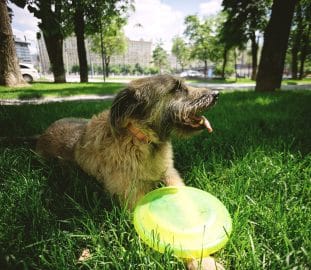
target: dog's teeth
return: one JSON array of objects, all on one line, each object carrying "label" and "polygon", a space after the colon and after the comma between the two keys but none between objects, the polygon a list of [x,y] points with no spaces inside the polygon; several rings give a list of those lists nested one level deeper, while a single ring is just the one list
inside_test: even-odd
[{"label": "dog's teeth", "polygon": [[204,119],[202,117],[199,123],[201,125],[205,124],[204,123]]}]

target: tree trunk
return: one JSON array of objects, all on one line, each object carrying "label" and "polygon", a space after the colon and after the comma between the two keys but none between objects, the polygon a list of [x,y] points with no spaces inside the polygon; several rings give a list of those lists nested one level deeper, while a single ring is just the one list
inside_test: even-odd
[{"label": "tree trunk", "polygon": [[291,69],[292,79],[297,79],[298,77],[298,49],[296,45],[297,44],[293,44],[291,52],[292,56],[291,63]]},{"label": "tree trunk", "polygon": [[109,77],[110,69],[109,71],[110,60],[110,56],[106,56],[105,59],[105,69],[107,79]]},{"label": "tree trunk", "polygon": [[297,27],[296,31],[294,31],[293,37],[291,55],[292,53],[291,71],[292,75],[292,79],[297,79],[298,77],[298,54],[301,48],[301,44],[302,32],[303,31],[302,27],[302,14],[301,7],[300,3],[298,3],[296,13]]},{"label": "tree trunk", "polygon": [[80,71],[80,82],[88,82],[88,71],[87,60],[85,44],[85,40],[84,36],[85,30],[85,24],[83,15],[83,11],[80,6],[76,6],[76,9],[74,17],[74,29],[76,37],[77,43],[77,47],[79,63]]},{"label": "tree trunk", "polygon": [[235,80],[236,82],[238,78],[237,67],[237,57],[236,48],[234,48],[234,61],[235,75]]},{"label": "tree trunk", "polygon": [[225,78],[225,71],[227,63],[228,50],[226,46],[225,45],[223,56],[223,63],[222,67],[221,76],[224,80]]},{"label": "tree trunk", "polygon": [[311,37],[311,26],[310,22],[307,26],[307,28],[303,34],[302,36],[300,60],[299,79],[303,79],[304,75],[304,67],[305,61],[307,57],[308,53],[310,53],[311,49],[310,39]]},{"label": "tree trunk", "polygon": [[48,54],[50,61],[55,83],[65,83],[66,81],[65,71],[63,57],[63,37],[59,35],[53,34],[52,33],[46,34],[44,31],[43,34]]},{"label": "tree trunk", "polygon": [[20,70],[16,53],[15,43],[13,38],[13,34],[10,22],[10,18],[8,13],[8,9],[6,4],[6,0],[0,0],[0,60],[0,85],[11,86],[26,85],[26,82],[24,81]]},{"label": "tree trunk", "polygon": [[207,78],[207,60],[204,60],[204,78]]},{"label": "tree trunk", "polygon": [[255,82],[257,75],[257,65],[258,61],[257,60],[258,48],[258,44],[256,40],[256,36],[254,31],[251,36],[251,45],[252,63],[252,69],[251,80],[254,80]]},{"label": "tree trunk", "polygon": [[102,22],[100,22],[100,36],[101,52],[102,64],[103,74],[104,83],[106,80],[106,73],[105,68],[106,70],[105,59],[105,55],[104,48],[103,39],[103,35]]},{"label": "tree trunk", "polygon": [[301,51],[300,58],[299,78],[299,80],[303,79],[304,75],[304,67],[305,61],[307,57],[308,51],[309,51],[311,46],[310,45],[310,24],[308,28],[308,29],[304,35],[302,41]]},{"label": "tree trunk", "polygon": [[273,3],[271,16],[264,35],[264,41],[261,58],[258,71],[255,91],[273,91],[280,88],[284,66],[285,58],[288,42],[289,34],[295,6],[298,0],[274,0]]}]

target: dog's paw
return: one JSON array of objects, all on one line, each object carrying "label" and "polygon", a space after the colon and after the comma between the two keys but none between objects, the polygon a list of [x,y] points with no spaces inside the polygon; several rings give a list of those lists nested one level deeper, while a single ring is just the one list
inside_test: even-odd
[{"label": "dog's paw", "polygon": [[224,266],[216,261],[213,257],[206,257],[201,260],[199,259],[194,259],[187,262],[187,269],[190,270],[225,270]]}]

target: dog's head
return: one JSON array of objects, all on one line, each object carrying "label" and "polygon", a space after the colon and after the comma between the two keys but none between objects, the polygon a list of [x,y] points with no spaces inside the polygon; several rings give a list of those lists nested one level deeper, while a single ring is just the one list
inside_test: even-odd
[{"label": "dog's head", "polygon": [[156,133],[161,140],[166,140],[173,131],[179,134],[188,135],[207,128],[211,133],[212,129],[208,121],[202,114],[208,109],[215,104],[218,97],[218,92],[210,90],[206,88],[196,88],[186,85],[182,79],[169,75],[161,75],[134,80],[128,86],[117,95],[112,105],[110,113],[110,121],[112,129],[116,134],[120,133],[131,123],[138,124],[140,129],[146,131],[150,130]]}]

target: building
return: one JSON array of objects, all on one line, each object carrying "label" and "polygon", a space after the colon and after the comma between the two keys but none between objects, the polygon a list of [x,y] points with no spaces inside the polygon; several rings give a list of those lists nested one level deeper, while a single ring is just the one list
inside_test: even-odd
[{"label": "building", "polygon": [[[151,65],[152,57],[152,42],[142,40],[136,41],[130,40],[128,39],[126,52],[122,55],[112,55],[110,61],[110,65],[131,65],[133,66],[138,63],[141,67],[148,67]],[[71,72],[72,67],[80,65],[79,64],[77,49],[76,37],[72,36],[64,39],[63,52],[63,56],[65,68],[67,72]],[[44,40],[42,35],[42,38],[38,39],[39,57],[41,69],[43,73],[50,73],[50,64]],[[86,39],[85,44],[86,48],[88,65],[89,65],[93,71],[97,67],[101,67],[102,65],[101,55],[91,51],[91,47],[90,40]]]},{"label": "building", "polygon": [[14,36],[14,38],[16,50],[17,57],[19,61],[20,62],[32,64],[32,58],[30,54],[30,51],[28,47],[31,44],[25,40],[26,41],[21,40],[21,39]]},{"label": "building", "polygon": [[151,65],[152,59],[152,42],[145,41],[141,39],[142,40],[136,41],[127,39],[127,51],[122,55],[113,55],[111,58],[111,64],[128,65],[135,66],[133,65],[138,64],[143,67],[148,67]]},{"label": "building", "polygon": [[50,63],[46,47],[43,36],[41,33],[38,35],[37,36],[38,55],[39,69],[40,73],[45,74],[45,73],[49,73],[51,69],[50,67]]}]

